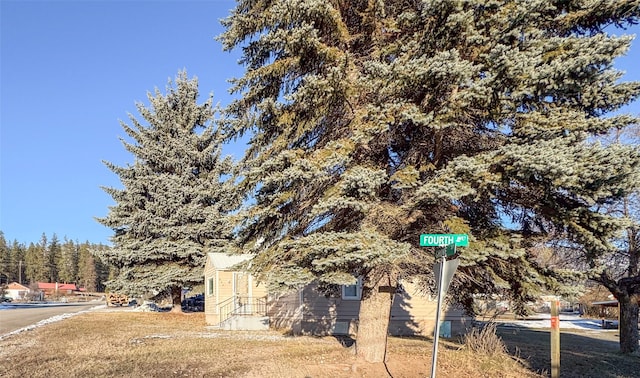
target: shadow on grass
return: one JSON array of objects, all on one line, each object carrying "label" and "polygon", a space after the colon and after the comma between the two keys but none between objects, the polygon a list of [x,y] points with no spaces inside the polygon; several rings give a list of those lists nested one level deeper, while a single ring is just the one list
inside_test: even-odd
[{"label": "shadow on grass", "polygon": [[[560,341],[560,376],[564,378],[569,377],[601,377],[630,378],[640,376],[640,357],[620,354],[618,341],[612,339],[612,335],[604,333],[575,333],[561,332]],[[507,347],[510,354],[528,363],[530,370],[547,375],[550,370],[550,332],[546,330],[535,330],[511,328],[498,328],[497,335],[501,337]]]}]

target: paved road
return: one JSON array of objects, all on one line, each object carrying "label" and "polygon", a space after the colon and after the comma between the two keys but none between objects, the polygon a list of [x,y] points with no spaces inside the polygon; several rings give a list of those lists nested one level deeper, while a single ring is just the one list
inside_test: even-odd
[{"label": "paved road", "polygon": [[0,337],[6,334],[14,331],[37,323],[43,320],[59,315],[69,313],[73,313],[85,310],[104,304],[104,302],[83,302],[83,303],[31,304],[15,305],[13,304],[0,306]]}]

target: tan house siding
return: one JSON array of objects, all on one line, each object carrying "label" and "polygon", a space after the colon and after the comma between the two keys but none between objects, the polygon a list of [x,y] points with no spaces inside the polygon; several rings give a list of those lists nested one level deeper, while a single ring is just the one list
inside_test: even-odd
[{"label": "tan house siding", "polygon": [[[340,297],[327,297],[317,291],[317,285],[311,284],[298,291],[271,299],[269,317],[276,328],[289,328],[295,333],[320,335],[329,334],[356,334],[361,301],[344,299]],[[432,335],[435,327],[435,318],[437,306],[436,300],[421,294],[416,286],[408,281],[403,283],[402,290],[395,295],[391,313],[389,328],[389,333],[393,335]],[[464,333],[470,320],[461,309],[446,307],[443,320],[449,324],[452,336]]]},{"label": "tan house siding", "polygon": [[302,331],[303,308],[302,303],[302,290],[295,290],[297,291],[283,294],[270,294],[268,298],[267,311],[267,316],[269,317],[271,327],[277,329],[289,329],[295,334],[300,334]]},{"label": "tan house siding", "polygon": [[[396,335],[433,335],[435,325],[435,321],[437,306],[437,302],[436,298],[432,298],[428,295],[423,294],[413,282],[406,280],[402,282],[402,290],[397,293],[394,297],[389,328],[390,333]],[[449,306],[445,305],[442,321],[449,322],[452,337],[454,335],[463,334],[471,319],[465,315],[463,310],[454,306]]]},{"label": "tan house siding", "polygon": [[305,287],[303,291],[303,316],[301,328],[303,333],[316,334],[346,334],[355,332],[360,306],[360,300],[343,299],[340,297],[335,297],[327,298],[323,293],[319,293],[316,284],[310,284]]},{"label": "tan house siding", "polygon": [[219,318],[216,310],[217,298],[216,291],[217,293],[217,288],[216,269],[208,258],[205,265],[204,275],[205,277],[205,307],[204,309],[206,321],[207,324],[217,324]]},{"label": "tan house siding", "polygon": [[217,273],[218,292],[217,293],[218,304],[234,296],[233,284],[235,272],[218,270]]}]

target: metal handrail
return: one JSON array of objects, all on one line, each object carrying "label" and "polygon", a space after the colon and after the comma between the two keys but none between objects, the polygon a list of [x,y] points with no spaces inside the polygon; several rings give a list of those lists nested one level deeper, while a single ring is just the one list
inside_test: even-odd
[{"label": "metal handrail", "polygon": [[219,324],[221,324],[233,316],[252,316],[259,315],[264,316],[266,315],[267,303],[266,297],[235,296],[233,296],[217,304],[219,311]]}]

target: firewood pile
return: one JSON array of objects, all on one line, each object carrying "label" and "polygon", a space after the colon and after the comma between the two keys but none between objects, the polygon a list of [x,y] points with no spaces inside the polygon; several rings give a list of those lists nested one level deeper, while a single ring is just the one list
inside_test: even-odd
[{"label": "firewood pile", "polygon": [[107,306],[128,306],[129,304],[129,300],[128,296],[124,294],[114,293],[108,293],[106,298],[107,304]]}]

